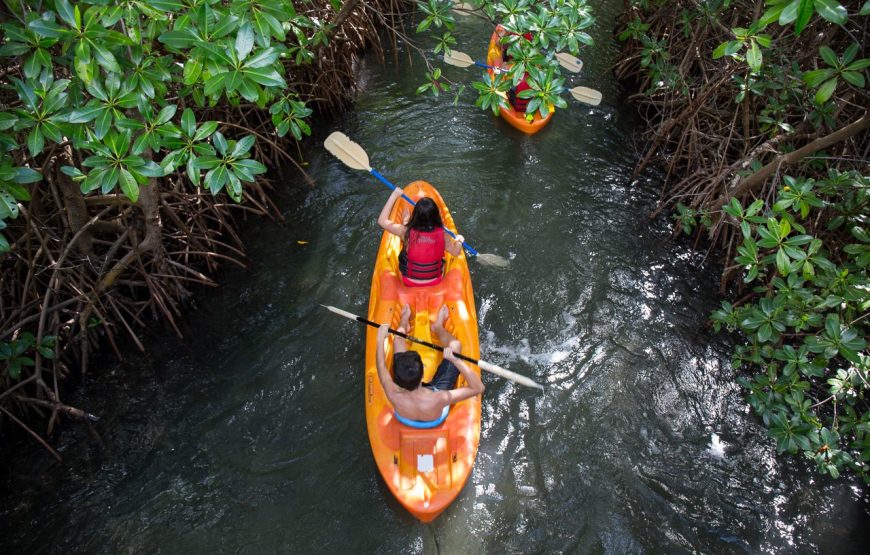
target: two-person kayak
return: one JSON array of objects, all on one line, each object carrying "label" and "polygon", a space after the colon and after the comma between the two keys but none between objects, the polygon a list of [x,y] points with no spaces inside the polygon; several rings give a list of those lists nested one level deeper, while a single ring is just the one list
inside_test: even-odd
[{"label": "two-person kayak", "polygon": [[[377,329],[368,328],[366,337],[365,402],[368,433],[376,464],[388,488],[406,509],[423,522],[429,522],[439,515],[459,494],[471,473],[479,444],[481,420],[481,397],[477,396],[452,405],[444,422],[430,427],[413,427],[398,420],[379,380],[376,363]],[[409,305],[413,315],[410,334],[423,340],[438,343],[431,335],[430,324],[443,304],[449,308],[447,329],[462,343],[462,355],[479,358],[479,343],[476,310],[466,256],[461,252],[458,257],[446,254],[443,279],[436,285],[408,287],[402,282],[398,261],[402,246],[401,238],[384,231],[377,255],[371,288],[368,319],[397,327],[403,306]],[[404,188],[404,193],[416,202],[424,196],[433,199],[439,208],[444,226],[455,233],[456,227],[444,201],[433,186],[423,181],[415,181]],[[418,351],[424,363],[424,381],[430,381],[442,357],[441,352],[412,343],[409,348]],[[402,222],[411,209],[409,204],[400,201],[395,204],[390,215],[391,221]],[[392,359],[392,343],[387,341],[387,361]],[[472,371],[479,374],[480,370],[472,365]]]}]

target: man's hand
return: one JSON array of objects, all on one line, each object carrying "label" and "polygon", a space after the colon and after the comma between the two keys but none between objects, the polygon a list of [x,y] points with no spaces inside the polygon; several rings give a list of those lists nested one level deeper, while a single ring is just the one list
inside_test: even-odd
[{"label": "man's hand", "polygon": [[454,363],[458,361],[458,360],[452,348],[450,347],[444,347],[443,350],[443,357],[449,361]]},{"label": "man's hand", "polygon": [[377,336],[379,344],[383,344],[383,342],[389,334],[389,324],[384,323],[379,326],[378,331],[378,336]]}]

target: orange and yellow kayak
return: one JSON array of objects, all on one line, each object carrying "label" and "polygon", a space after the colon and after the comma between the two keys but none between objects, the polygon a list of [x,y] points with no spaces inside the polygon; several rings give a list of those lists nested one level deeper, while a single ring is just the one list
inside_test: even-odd
[{"label": "orange and yellow kayak", "polygon": [[[376,365],[377,329],[368,327],[366,339],[365,403],[368,434],[376,464],[388,488],[406,509],[424,523],[433,520],[457,497],[471,473],[479,443],[481,420],[481,400],[478,396],[453,405],[444,423],[429,429],[412,428],[398,421],[379,381]],[[410,335],[438,344],[429,327],[440,308],[445,302],[450,311],[445,327],[462,343],[462,354],[479,359],[479,344],[476,312],[467,261],[464,252],[456,257],[446,253],[444,278],[438,285],[406,287],[400,278],[398,256],[402,247],[400,238],[384,231],[379,248],[372,280],[368,319],[398,327],[402,305],[411,305],[412,317]],[[416,202],[424,196],[433,199],[440,209],[444,226],[456,233],[455,224],[442,198],[433,186],[423,181],[415,181],[404,188],[405,194]],[[408,347],[419,352],[424,364],[424,381],[431,380],[442,357],[441,352],[411,342]],[[398,200],[390,216],[393,221],[400,222],[413,209],[406,201]],[[390,338],[386,351],[388,366],[392,358],[392,342]],[[479,373],[477,366],[469,365],[472,370]]]},{"label": "orange and yellow kayak", "polygon": [[[513,127],[518,130],[528,134],[535,134],[546,126],[552,119],[552,111],[542,118],[539,111],[535,112],[531,121],[526,120],[526,114],[518,112],[508,103],[508,108],[500,107],[500,115],[504,119]],[[495,67],[501,67],[503,62],[501,38],[507,32],[503,26],[499,24],[496,27],[491,37],[487,54],[487,65]],[[489,69],[490,78],[494,78],[494,71]]]}]

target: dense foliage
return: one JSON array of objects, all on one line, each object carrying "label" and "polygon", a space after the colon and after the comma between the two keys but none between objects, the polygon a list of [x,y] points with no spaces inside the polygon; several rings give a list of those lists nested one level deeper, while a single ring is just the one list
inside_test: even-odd
[{"label": "dense foliage", "polygon": [[[447,53],[458,46],[455,34],[456,16],[475,15],[504,26],[508,33],[503,40],[512,62],[506,70],[491,75],[485,72],[472,86],[478,93],[477,106],[498,115],[500,107],[508,107],[507,91],[515,86],[526,76],[530,89],[517,93],[520,98],[529,99],[526,109],[527,115],[538,111],[543,117],[557,107],[564,108],[568,105],[563,98],[565,80],[555,53],[566,52],[577,57],[582,47],[594,44],[592,38],[586,31],[595,21],[587,0],[474,0],[460,4],[443,0],[430,0],[418,4],[424,16],[417,28],[418,33],[437,31],[434,53]],[[465,89],[464,85],[449,82],[439,67],[428,72],[428,81],[419,87],[418,92],[430,92],[435,95],[455,88],[457,97]],[[475,53],[481,50],[481,44],[468,45]],[[528,41],[523,35],[531,35]]]},{"label": "dense foliage", "polygon": [[636,96],[655,129],[644,164],[657,157],[665,163],[670,181],[663,193],[663,206],[674,206],[678,227],[688,233],[702,232],[729,254],[722,287],[739,276],[734,302],[725,302],[712,316],[715,328],[738,332],[743,341],[734,352],[733,367],[747,371],[738,381],[746,388],[749,402],[767,425],[779,452],[801,453],[823,472],[835,477],[848,467],[867,481],[870,456],[870,412],[868,378],[870,363],[867,339],[870,334],[870,178],[867,174],[868,95],[866,73],[870,60],[862,56],[870,4],[841,4],[837,0],[695,1],[666,2],[647,0],[635,1],[619,33],[630,57],[619,65],[621,75],[638,79],[643,92]]},{"label": "dense foliage", "polygon": [[352,98],[354,82],[351,70],[357,52],[371,45],[379,52],[377,33],[384,6],[394,6],[394,2],[254,0],[161,0],[113,3],[106,0],[5,2],[0,50],[0,342],[0,413],[31,431],[15,414],[48,411],[50,431],[58,414],[86,414],[60,402],[58,384],[72,356],[84,372],[89,350],[99,335],[106,338],[121,356],[114,337],[123,332],[142,349],[134,328],[145,325],[146,314],[165,317],[171,324],[190,283],[214,284],[202,271],[214,270],[218,260],[240,261],[242,245],[234,230],[234,214],[276,214],[262,188],[263,161],[296,163],[285,151],[286,141],[310,135],[311,104],[332,108]]}]

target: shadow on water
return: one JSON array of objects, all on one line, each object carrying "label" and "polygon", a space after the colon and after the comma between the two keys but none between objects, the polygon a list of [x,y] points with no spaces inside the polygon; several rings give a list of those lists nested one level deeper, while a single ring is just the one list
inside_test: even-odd
[{"label": "shadow on water", "polygon": [[[122,365],[103,360],[69,400],[103,416],[95,442],[81,425],[68,425],[58,446],[66,461],[59,467],[29,442],[6,449],[0,524],[4,553],[228,552],[499,553],[568,552],[630,553],[856,552],[867,547],[868,492],[854,480],[828,481],[794,460],[776,461],[773,445],[734,385],[727,340],[704,329],[707,315],[717,304],[717,269],[702,266],[700,255],[670,238],[669,223],[646,220],[657,194],[657,177],[631,179],[638,128],[631,108],[616,103],[622,92],[608,75],[616,48],[603,30],[585,60],[585,72],[568,83],[602,89],[606,102],[595,108],[574,103],[537,136],[523,137],[475,107],[469,92],[457,104],[415,95],[424,67],[367,67],[369,86],[355,107],[311,140],[305,153],[316,188],[286,184],[300,181],[291,170],[275,176],[286,223],[255,222],[245,232],[251,248],[249,269],[225,271],[222,288],[199,295],[196,308],[182,324],[185,340],[154,331],[145,355],[133,354]],[[474,472],[461,497],[431,525],[419,524],[391,497],[378,476],[367,442],[360,384],[364,347],[363,331],[356,324],[328,315],[318,302],[364,312],[379,234],[375,219],[389,192],[366,173],[349,171],[321,149],[322,139],[339,128],[367,149],[373,165],[397,185],[423,178],[435,184],[448,202],[461,231],[479,250],[511,258],[507,270],[472,264],[483,352],[487,358],[548,384],[543,396],[487,375],[480,448]],[[481,56],[490,31],[480,21],[462,20],[462,36],[477,39]],[[608,29],[621,1],[599,8],[600,30]],[[445,69],[453,80],[472,79],[471,70]]]}]

